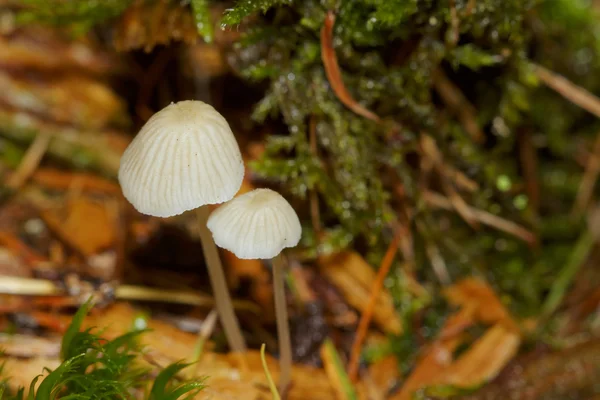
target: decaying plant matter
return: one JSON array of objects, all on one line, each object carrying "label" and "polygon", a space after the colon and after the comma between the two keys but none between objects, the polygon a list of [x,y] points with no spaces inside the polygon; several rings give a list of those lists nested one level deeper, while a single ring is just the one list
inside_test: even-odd
[{"label": "decaying plant matter", "polygon": [[[64,307],[81,304],[82,293],[103,293],[105,305],[114,301],[116,287],[135,288],[139,300],[150,300],[166,282],[185,292],[202,285],[199,243],[181,233],[194,224],[183,217],[162,223],[139,216],[124,203],[115,180],[121,155],[137,128],[173,100],[196,99],[210,103],[230,121],[248,168],[241,192],[267,186],[277,187],[296,209],[304,228],[300,247],[289,252],[288,299],[294,359],[324,367],[294,375],[289,398],[387,399],[434,398],[498,398],[508,378],[517,399],[530,387],[532,399],[594,396],[598,334],[597,205],[600,146],[600,38],[597,2],[585,0],[232,0],[138,0],[124,1],[0,0],[0,172],[5,180],[0,211],[0,244],[7,254],[0,261],[0,270],[40,287],[54,288],[59,299],[8,297],[0,321],[17,319],[17,329],[24,329],[23,319],[52,332],[64,330]],[[245,297],[264,311],[259,317],[247,306],[240,318],[249,347],[275,351],[272,282],[264,265],[258,260],[241,260],[223,251],[234,298]],[[219,371],[203,392],[219,396],[230,390],[241,398],[263,399],[266,387],[249,383],[264,373],[258,362],[247,370],[233,360],[224,361],[209,349],[197,355],[199,372]],[[518,354],[543,342],[557,349],[539,352],[521,364]],[[569,376],[556,360],[564,356],[582,375]],[[207,306],[211,299],[203,294],[186,303]],[[475,390],[495,377],[514,359],[518,360],[486,388]],[[315,373],[315,393],[301,379]],[[160,272],[139,272],[149,264]],[[510,380],[522,366],[522,380]],[[172,256],[181,249],[190,258]],[[195,319],[208,319],[204,309]]]}]

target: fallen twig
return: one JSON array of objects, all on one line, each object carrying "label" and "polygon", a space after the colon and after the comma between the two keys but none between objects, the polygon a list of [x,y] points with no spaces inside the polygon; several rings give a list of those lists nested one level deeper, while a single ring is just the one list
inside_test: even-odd
[{"label": "fallen twig", "polygon": [[51,135],[42,133],[38,133],[22,159],[20,164],[15,172],[11,175],[6,184],[8,188],[15,190],[21,187],[25,183],[38,167],[42,159],[48,148],[51,139]]},{"label": "fallen twig", "polygon": [[600,173],[600,131],[597,135],[592,152],[588,154],[585,165],[585,171],[578,190],[576,198],[571,211],[571,215],[581,215],[587,208],[592,197],[594,187]]},{"label": "fallen twig", "polygon": [[217,314],[214,308],[206,317],[202,323],[194,351],[193,362],[196,363],[196,367],[190,371],[190,378],[193,378],[194,375],[198,376],[198,365],[201,359],[204,354],[204,348],[206,343],[213,333],[216,325],[217,319]]},{"label": "fallen twig", "polygon": [[437,146],[433,138],[426,134],[421,134],[421,148],[424,154],[431,160],[433,167],[442,175],[441,180],[442,188],[447,195],[451,203],[454,208],[466,222],[474,228],[478,228],[478,223],[472,214],[467,204],[457,192],[452,185],[448,182],[446,173],[442,155]]},{"label": "fallen twig", "polygon": [[[480,222],[485,225],[489,226],[517,237],[530,244],[534,245],[537,241],[535,234],[523,227],[513,222],[487,212],[469,206],[472,215]],[[452,210],[453,206],[450,200],[439,194],[431,191],[427,191],[423,193],[423,198],[428,205],[447,210]]]},{"label": "fallen twig", "polygon": [[468,101],[458,87],[457,87],[449,80],[441,69],[437,69],[434,73],[433,78],[433,83],[436,90],[444,102],[448,107],[456,116],[467,134],[477,143],[481,143],[484,139],[484,135],[477,121],[477,112],[473,105]]},{"label": "fallen twig", "polygon": [[321,55],[327,77],[331,85],[334,92],[340,101],[354,112],[370,120],[377,122],[381,121],[380,117],[357,102],[352,96],[344,85],[340,69],[335,51],[333,47],[333,29],[335,22],[335,15],[333,11],[328,11],[324,24],[321,30]]},{"label": "fallen twig", "polygon": [[449,285],[451,283],[451,279],[447,269],[446,264],[437,246],[431,242],[426,244],[426,253],[429,259],[434,272],[441,284],[445,286]]},{"label": "fallen twig", "polygon": [[458,16],[456,8],[456,0],[450,0],[449,3],[450,25],[450,28],[448,33],[448,37],[449,45],[453,47],[458,43],[459,35],[460,32],[459,27],[460,22]]},{"label": "fallen twig", "polygon": [[354,341],[352,346],[348,368],[348,373],[351,381],[356,381],[358,373],[359,361],[363,343],[366,337],[367,331],[371,321],[376,302],[386,277],[391,267],[393,261],[398,250],[400,240],[403,230],[398,230],[388,248],[379,268],[376,278],[372,285],[371,291],[367,305],[363,311],[359,322]]},{"label": "fallen twig", "polygon": [[547,86],[552,89],[565,98],[573,103],[600,118],[600,99],[585,89],[574,84],[564,77],[549,70],[539,65],[533,64],[537,77]]},{"label": "fallen twig", "polygon": [[121,154],[124,149],[123,145],[126,144],[125,137],[114,131],[81,131],[76,129],[42,121],[33,115],[21,113],[13,113],[0,107],[0,135],[16,141],[29,143],[34,141],[40,132],[52,136],[47,151],[48,155],[65,161],[71,164],[79,162],[81,166],[95,169],[110,177],[117,177]]},{"label": "fallen twig", "polygon": [[[209,296],[193,293],[130,285],[120,285],[115,289],[114,294],[115,298],[122,300],[141,301],[158,302],[196,306],[209,307],[214,306],[214,299]],[[65,295],[65,292],[50,280],[26,278],[10,276],[0,276],[0,294],[9,294],[31,296],[52,296]],[[254,304],[247,301],[237,301],[233,301],[235,308],[255,313],[260,313],[260,309]]]},{"label": "fallen twig", "polygon": [[531,133],[525,130],[521,130],[518,134],[519,151],[521,163],[523,169],[523,173],[526,186],[526,190],[529,200],[530,207],[534,214],[537,215],[539,210],[540,198],[540,192],[538,178],[538,169],[537,152],[532,142]]},{"label": "fallen twig", "polygon": [[24,260],[28,264],[34,265],[35,264],[44,263],[49,262],[47,258],[41,255],[21,241],[19,238],[8,232],[4,232],[0,231],[0,245],[1,245],[9,249]]}]

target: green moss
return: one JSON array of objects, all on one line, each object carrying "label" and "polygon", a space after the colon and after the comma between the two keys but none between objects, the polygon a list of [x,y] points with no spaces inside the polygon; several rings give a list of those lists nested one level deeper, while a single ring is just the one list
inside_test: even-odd
[{"label": "green moss", "polygon": [[94,0],[22,0],[20,4],[26,8],[18,15],[18,21],[22,23],[40,22],[62,27],[70,27],[76,35],[84,33],[94,25],[111,19],[121,14],[130,4],[132,0],[104,0],[100,1]]},{"label": "green moss", "polygon": [[[241,16],[274,7],[272,14],[256,19],[237,47],[236,71],[250,80],[269,84],[262,101],[257,104],[254,117],[260,124],[270,119],[283,119],[289,131],[268,138],[265,155],[251,166],[260,177],[277,182],[302,199],[311,191],[318,192],[325,231],[345,240],[325,241],[327,251],[334,251],[358,241],[367,243],[373,252],[381,254],[390,240],[388,223],[395,218],[393,211],[398,201],[397,188],[402,185],[404,206],[415,210],[411,227],[422,225],[423,229],[412,229],[419,279],[436,282],[424,246],[431,242],[438,247],[453,280],[470,274],[485,276],[500,292],[511,295],[510,307],[521,315],[535,314],[552,282],[551,271],[560,268],[578,236],[578,225],[558,236],[551,226],[558,215],[567,216],[577,191],[582,169],[572,157],[581,142],[572,139],[575,133],[583,140],[598,129],[598,121],[539,84],[531,63],[549,66],[593,92],[598,92],[598,60],[599,40],[597,19],[588,1],[492,1],[388,1],[366,0],[334,2],[302,1],[281,5],[249,0],[240,8],[234,8],[223,21],[224,25],[239,24]],[[484,226],[476,233],[454,212],[433,210],[421,201],[424,185],[417,159],[422,131],[434,137],[445,161],[479,184],[479,188],[474,194],[456,189],[468,204],[526,227],[540,235],[541,251],[534,255],[526,244],[507,234]],[[320,33],[327,11],[335,12],[334,45],[345,86],[357,101],[380,116],[385,123],[378,124],[353,113],[337,99],[326,76],[320,53]],[[462,122],[439,98],[432,73],[440,69],[475,108],[475,121],[485,134],[485,143],[475,143],[465,130]],[[524,131],[530,132],[538,166],[537,184],[542,192],[540,207],[532,210],[521,163],[519,135]],[[314,123],[319,157],[312,152],[308,140],[310,123]],[[309,247],[319,243],[311,236],[304,241],[310,255],[318,253]],[[429,184],[428,190],[440,190],[435,177]],[[402,126],[400,131],[392,135],[392,125]]]},{"label": "green moss", "polygon": [[191,5],[198,32],[198,33],[203,39],[206,43],[211,43],[213,39],[213,26],[212,24],[208,0],[191,0]]},{"label": "green moss", "polygon": [[[183,397],[188,398],[204,387],[203,379],[183,381],[175,375],[188,365],[179,362],[171,365],[159,372],[154,381],[150,380],[152,369],[141,366],[142,349],[138,343],[139,336],[146,332],[142,330],[133,330],[111,340],[106,340],[92,330],[81,330],[81,326],[86,315],[92,305],[87,302],[76,314],[63,337],[61,349],[62,363],[43,378],[39,376],[34,379],[28,391],[27,400],[79,399],[86,400],[134,399],[132,389],[145,389],[149,387],[149,400],[176,400]],[[1,375],[6,379],[0,383],[0,400],[24,400],[23,387],[12,394],[8,388],[10,377],[10,371],[1,370]]]}]

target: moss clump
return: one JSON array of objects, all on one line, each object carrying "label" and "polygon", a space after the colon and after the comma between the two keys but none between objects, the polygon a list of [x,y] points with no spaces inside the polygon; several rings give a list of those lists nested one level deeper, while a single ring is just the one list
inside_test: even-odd
[{"label": "moss clump", "polygon": [[[180,362],[172,364],[159,372],[153,382],[150,379],[151,369],[143,366],[139,359],[143,354],[137,339],[145,332],[140,330],[131,331],[111,340],[106,340],[89,329],[81,332],[81,325],[92,304],[86,303],[75,315],[62,340],[61,353],[62,363],[44,378],[36,377],[31,384],[28,391],[27,400],[79,399],[86,400],[133,399],[135,389],[144,390],[151,386],[148,400],[176,400],[180,398],[190,398],[204,387],[203,380],[182,380],[176,375],[188,365]],[[12,394],[8,388],[9,374],[0,384],[0,400],[25,400],[24,387]],[[9,370],[0,372],[10,374]]]},{"label": "moss clump", "polygon": [[[268,82],[268,89],[252,115],[257,122],[282,118],[289,131],[268,138],[265,155],[251,166],[262,178],[280,183],[302,199],[311,191],[318,192],[326,234],[321,242],[324,249],[333,250],[363,240],[375,252],[371,259],[377,262],[389,239],[389,222],[404,214],[400,221],[410,225],[415,247],[414,264],[421,279],[435,281],[426,247],[433,245],[438,248],[452,278],[480,272],[513,298],[512,307],[521,314],[536,314],[551,281],[552,272],[562,268],[578,235],[578,228],[557,235],[547,228],[560,215],[569,215],[582,170],[573,159],[578,136],[583,142],[596,132],[599,124],[582,111],[539,84],[534,67],[536,63],[555,69],[593,92],[598,90],[599,70],[597,20],[587,1],[425,1],[385,1],[367,0],[334,2],[305,0],[276,6],[255,21],[238,45],[236,69],[250,81]],[[448,195],[444,185],[449,185],[470,206],[519,224],[537,234],[542,250],[534,254],[528,244],[514,236],[481,226],[477,233],[454,211],[440,211],[425,202],[422,195],[430,190]],[[355,114],[339,100],[323,66],[320,35],[327,14],[334,15],[333,42],[344,85],[358,102],[381,118],[381,123]],[[428,172],[422,167],[427,158],[421,147],[424,133],[434,138],[446,166],[451,166],[478,185],[475,191],[466,190],[439,170]],[[469,122],[444,95],[440,76],[473,107]],[[527,179],[521,154],[523,137],[530,138],[538,173]],[[265,8],[240,7],[231,11],[239,22],[240,14]],[[545,195],[533,200],[527,186],[534,184]],[[316,135],[317,154],[310,144],[310,134]],[[475,124],[482,136],[475,138],[469,124]],[[313,235],[308,234],[306,245],[317,245]]]}]

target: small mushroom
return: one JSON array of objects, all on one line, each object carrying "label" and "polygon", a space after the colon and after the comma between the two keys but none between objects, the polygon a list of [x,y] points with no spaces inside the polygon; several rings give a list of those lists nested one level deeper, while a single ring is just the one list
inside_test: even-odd
[{"label": "small mushroom", "polygon": [[241,186],[244,174],[244,166],[239,147],[227,121],[211,106],[200,101],[183,101],[171,104],[152,116],[129,145],[122,156],[118,177],[124,196],[140,213],[158,217],[171,217],[195,208],[198,221],[198,229],[215,298],[216,307],[232,351],[245,351],[246,347],[232,304],[218,251],[206,224],[210,211],[207,205],[223,203],[233,198]]},{"label": "small mushroom", "polygon": [[278,193],[269,189],[256,189],[237,197],[221,206],[210,214],[207,225],[212,234],[217,245],[234,253],[238,258],[247,259],[272,259],[275,306],[279,344],[281,377],[280,382],[280,390],[284,393],[290,383],[292,360],[291,345],[284,285],[284,261],[281,253],[283,249],[296,246],[301,238],[302,229],[297,214],[288,202]]}]

